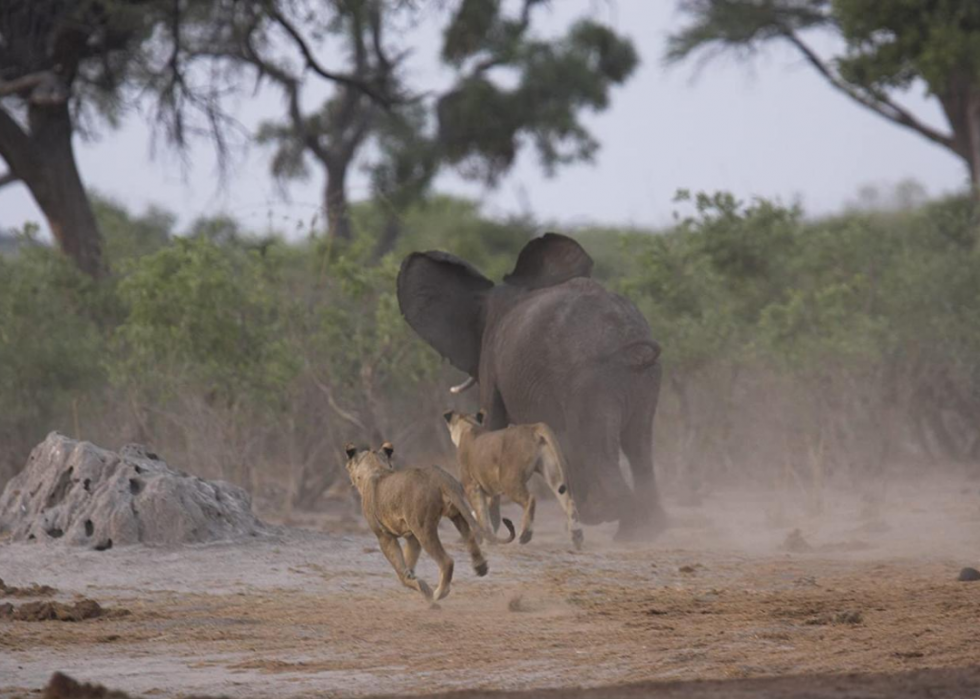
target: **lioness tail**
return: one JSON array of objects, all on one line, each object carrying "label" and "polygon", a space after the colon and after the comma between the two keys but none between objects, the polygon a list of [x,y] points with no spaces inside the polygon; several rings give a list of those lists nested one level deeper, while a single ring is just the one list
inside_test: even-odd
[{"label": "lioness tail", "polygon": [[444,475],[445,486],[443,493],[452,505],[459,511],[474,532],[481,536],[497,543],[511,543],[516,537],[516,531],[512,522],[505,517],[501,520],[509,532],[509,537],[505,539],[499,538],[493,530],[483,528],[479,523],[469,503],[466,499],[462,486],[457,479],[437,465],[433,466]]}]

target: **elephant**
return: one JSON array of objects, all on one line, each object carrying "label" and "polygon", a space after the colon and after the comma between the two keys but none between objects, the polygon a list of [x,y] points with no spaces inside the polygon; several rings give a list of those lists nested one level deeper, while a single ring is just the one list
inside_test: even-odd
[{"label": "elephant", "polygon": [[[591,277],[593,260],[575,240],[561,234],[547,233],[525,244],[511,273],[496,285],[464,260],[443,251],[413,252],[403,260],[397,280],[397,296],[402,316],[419,336],[470,378],[451,390],[458,393],[478,383],[480,404],[491,430],[514,424],[546,422],[557,435],[568,462],[568,484],[584,525],[618,521],[616,540],[651,538],[667,526],[655,481],[652,434],[661,381],[660,345],[652,339],[648,322],[632,302],[609,291]],[[620,448],[628,460],[633,483],[632,491],[619,468]],[[499,500],[490,515],[499,523]]]}]

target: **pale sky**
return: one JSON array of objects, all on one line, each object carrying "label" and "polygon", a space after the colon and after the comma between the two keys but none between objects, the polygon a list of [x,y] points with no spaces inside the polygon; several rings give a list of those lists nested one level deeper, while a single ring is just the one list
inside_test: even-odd
[{"label": "pale sky", "polygon": [[[965,187],[965,168],[946,151],[861,109],[833,90],[787,47],[772,47],[747,66],[724,56],[699,70],[694,62],[666,69],[662,62],[666,35],[680,23],[673,0],[563,0],[542,13],[540,26],[550,33],[584,13],[598,15],[634,40],[643,63],[627,85],[613,92],[611,109],[585,120],[602,146],[594,163],[565,168],[550,180],[538,169],[533,151],[524,152],[515,168],[496,190],[488,192],[447,172],[437,182],[437,190],[478,198],[489,215],[530,211],[541,221],[559,228],[591,223],[649,226],[667,225],[676,206],[671,201],[679,187],[697,191],[729,190],[742,198],[760,196],[801,203],[808,215],[830,214],[854,199],[861,185],[891,186],[908,177],[919,181],[932,196]],[[270,224],[287,232],[310,220],[320,205],[323,180],[318,170],[309,182],[292,184],[287,204],[268,173],[269,152],[255,146],[238,158],[224,187],[219,183],[212,149],[202,142],[189,151],[190,170],[185,173],[176,157],[160,151],[151,157],[150,130],[139,115],[132,115],[118,132],[106,132],[98,142],[78,142],[77,155],[86,185],[139,213],[152,203],[176,212],[183,227],[199,216],[228,212],[250,229],[264,230]],[[44,220],[23,186],[0,189],[0,229]],[[238,119],[249,128],[283,112],[279,92],[273,88],[240,99],[235,109]],[[419,85],[440,80],[431,51],[439,39],[434,26],[422,26],[412,37],[417,50],[412,65]],[[904,96],[903,102],[924,119],[946,129],[936,102],[926,99],[921,89]],[[349,181],[352,200],[367,195],[367,180],[359,172]]]}]

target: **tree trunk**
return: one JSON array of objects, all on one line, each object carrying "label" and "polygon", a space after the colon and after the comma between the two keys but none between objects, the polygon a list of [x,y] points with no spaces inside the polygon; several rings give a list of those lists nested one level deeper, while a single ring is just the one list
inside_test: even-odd
[{"label": "tree trunk", "polygon": [[974,200],[980,201],[980,85],[976,85],[972,76],[961,74],[954,74],[950,80],[946,93],[942,95],[940,101],[953,132],[954,150],[967,164],[971,185],[971,190]]},{"label": "tree trunk", "polygon": [[346,189],[346,177],[349,161],[345,162],[326,165],[327,177],[324,204],[327,212],[328,226],[328,234],[331,239],[337,239],[348,241],[352,240],[352,231]]},{"label": "tree trunk", "polygon": [[372,261],[377,262],[389,252],[393,249],[395,244],[400,236],[402,231],[401,222],[397,212],[391,211],[387,215],[385,226],[372,254]]},{"label": "tree trunk", "polygon": [[103,258],[100,232],[87,194],[78,171],[73,150],[71,117],[66,103],[47,106],[31,106],[29,110],[30,142],[30,163],[8,162],[12,172],[26,184],[47,219],[53,235],[64,253],[71,257],[81,270],[94,277],[102,276],[107,271]]}]

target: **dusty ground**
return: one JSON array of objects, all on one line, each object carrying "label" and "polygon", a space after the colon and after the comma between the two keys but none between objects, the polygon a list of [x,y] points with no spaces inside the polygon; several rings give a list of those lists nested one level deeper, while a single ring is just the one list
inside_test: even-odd
[{"label": "dusty ground", "polygon": [[[876,492],[873,504],[854,495],[825,496],[823,503],[764,493],[716,492],[687,507],[667,499],[676,526],[655,542],[640,546],[613,546],[612,527],[588,528],[585,552],[570,552],[556,508],[542,505],[534,542],[489,549],[491,575],[475,578],[456,535],[447,528],[443,536],[457,562],[453,591],[438,610],[430,610],[416,594],[400,587],[368,531],[334,513],[312,518],[269,539],[242,545],[216,545],[174,549],[116,548],[101,553],[51,546],[0,543],[0,575],[11,587],[45,583],[59,590],[52,600],[94,599],[107,610],[127,609],[131,613],[77,622],[0,621],[0,697],[36,696],[54,671],[146,696],[167,697],[188,693],[261,697],[415,694],[469,688],[508,690],[613,685],[652,680],[725,680],[783,675],[885,673],[885,679],[858,679],[856,696],[895,696],[895,687],[957,687],[942,696],[973,696],[979,661],[980,583],[956,582],[960,567],[980,565],[980,483],[934,481]],[[794,680],[734,685],[747,695],[789,694]],[[796,689],[828,697],[849,681],[799,679]],[[423,556],[419,574],[434,582],[434,566]],[[903,675],[907,671],[969,667],[973,670]],[[29,598],[0,597],[0,603],[24,604]],[[639,696],[640,691],[621,688],[614,695]]]}]

